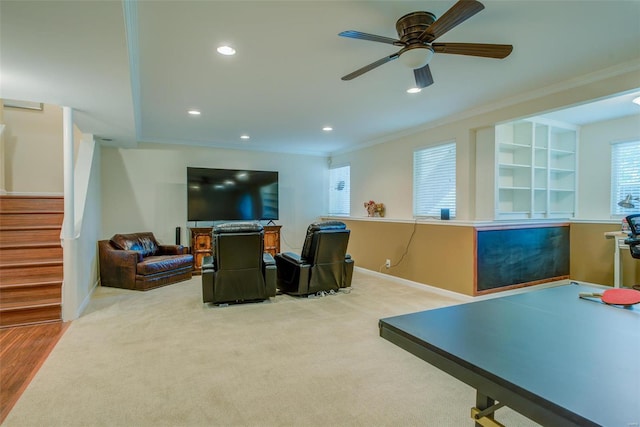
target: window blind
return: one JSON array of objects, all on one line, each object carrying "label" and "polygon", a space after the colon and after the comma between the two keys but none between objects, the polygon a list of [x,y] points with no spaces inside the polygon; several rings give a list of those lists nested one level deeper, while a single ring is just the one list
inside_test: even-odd
[{"label": "window blind", "polygon": [[[612,197],[611,204],[611,216],[625,216],[634,213],[640,213],[640,141],[625,142],[613,143],[611,147],[611,171],[612,177],[611,181],[612,185],[611,193]],[[634,208],[621,206],[621,202],[630,196],[631,198],[631,203],[636,206]]]},{"label": "window blind", "polygon": [[333,215],[350,216],[350,165],[329,169],[329,215]]},{"label": "window blind", "polygon": [[414,194],[414,217],[422,216],[440,217],[440,209],[449,208],[451,218],[456,217],[456,142],[452,142],[415,151],[414,156],[414,174],[413,178]]}]

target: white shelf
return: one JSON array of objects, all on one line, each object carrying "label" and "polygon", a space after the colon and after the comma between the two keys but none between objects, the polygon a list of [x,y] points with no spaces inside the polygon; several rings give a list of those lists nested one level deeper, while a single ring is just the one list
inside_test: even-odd
[{"label": "white shelf", "polygon": [[547,122],[535,118],[502,124],[495,127],[495,157],[496,161],[495,192],[495,219],[532,218],[572,218],[575,214],[576,165],[578,142],[578,129],[573,126]]},{"label": "white shelf", "polygon": [[531,149],[531,145],[519,144],[517,143],[504,142],[500,143],[502,149],[509,150]]},{"label": "white shelf", "polygon": [[510,168],[514,169],[523,168],[529,168],[532,166],[528,164],[523,164],[505,163],[501,163],[500,162],[499,167],[504,168]]}]

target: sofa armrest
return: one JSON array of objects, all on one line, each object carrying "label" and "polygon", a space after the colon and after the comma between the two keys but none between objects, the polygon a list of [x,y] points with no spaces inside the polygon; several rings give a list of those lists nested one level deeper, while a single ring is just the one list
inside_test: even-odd
[{"label": "sofa armrest", "polygon": [[141,255],[138,251],[123,250],[117,249],[112,246],[108,240],[98,241],[99,249],[100,277],[102,285],[109,286],[122,287],[122,284],[129,283],[135,283],[135,278],[137,270],[137,264],[141,259]]},{"label": "sofa armrest", "polygon": [[204,256],[202,260],[202,264],[201,268],[203,273],[206,271],[211,271],[215,270],[215,258],[212,256]]},{"label": "sofa armrest", "polygon": [[292,262],[296,264],[300,264],[304,262],[303,261],[302,258],[298,254],[291,252],[284,252],[278,255],[282,257],[282,258],[290,262]]},{"label": "sofa armrest", "polygon": [[277,269],[276,262],[273,256],[267,252],[263,252],[263,274],[265,282],[265,289],[267,297],[275,297],[277,292]]},{"label": "sofa armrest", "polygon": [[351,287],[353,275],[354,267],[354,261],[348,253],[345,258],[343,273],[343,281],[340,287],[347,287],[345,288]]},{"label": "sofa armrest", "polygon": [[158,248],[158,254],[161,255],[180,255],[185,254],[184,247],[185,246],[179,245],[159,245]]},{"label": "sofa armrest", "polygon": [[201,273],[201,283],[202,287],[203,303],[209,303],[214,302],[214,286],[216,273],[215,266],[215,257],[211,256],[204,256],[202,260]]},{"label": "sofa armrest", "polygon": [[268,252],[264,252],[263,255],[263,264],[266,266],[273,265],[275,266],[276,265],[275,260],[272,255]]}]

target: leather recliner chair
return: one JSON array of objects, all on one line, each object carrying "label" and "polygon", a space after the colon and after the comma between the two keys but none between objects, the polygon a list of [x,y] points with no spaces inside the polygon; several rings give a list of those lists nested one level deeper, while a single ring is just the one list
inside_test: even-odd
[{"label": "leather recliner chair", "polygon": [[213,256],[204,257],[202,267],[202,290],[204,303],[223,304],[265,300],[276,296],[276,264],[271,254],[264,252],[264,231],[263,226],[257,223],[226,223],[215,226],[212,231],[213,243]]},{"label": "leather recliner chair", "polygon": [[351,286],[354,266],[354,262],[350,255],[346,253],[350,232],[344,223],[337,221],[326,221],[311,224],[308,228],[302,251],[300,255],[290,252],[284,252],[275,256],[278,279],[278,287],[282,293],[301,296],[326,292],[337,291]]}]

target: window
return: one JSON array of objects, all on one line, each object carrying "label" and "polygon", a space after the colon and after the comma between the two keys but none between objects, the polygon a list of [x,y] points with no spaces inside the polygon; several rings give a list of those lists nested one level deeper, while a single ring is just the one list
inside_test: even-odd
[{"label": "window", "polygon": [[329,169],[329,215],[335,215],[350,216],[350,165]]},{"label": "window", "polygon": [[414,192],[414,217],[422,216],[440,217],[441,209],[446,208],[450,209],[450,217],[456,217],[456,142],[452,142],[419,150],[414,152],[414,176],[413,180]]},{"label": "window", "polygon": [[612,144],[611,153],[612,188],[611,193],[612,197],[611,202],[611,216],[625,216],[634,213],[640,212],[640,141],[631,141]]}]

